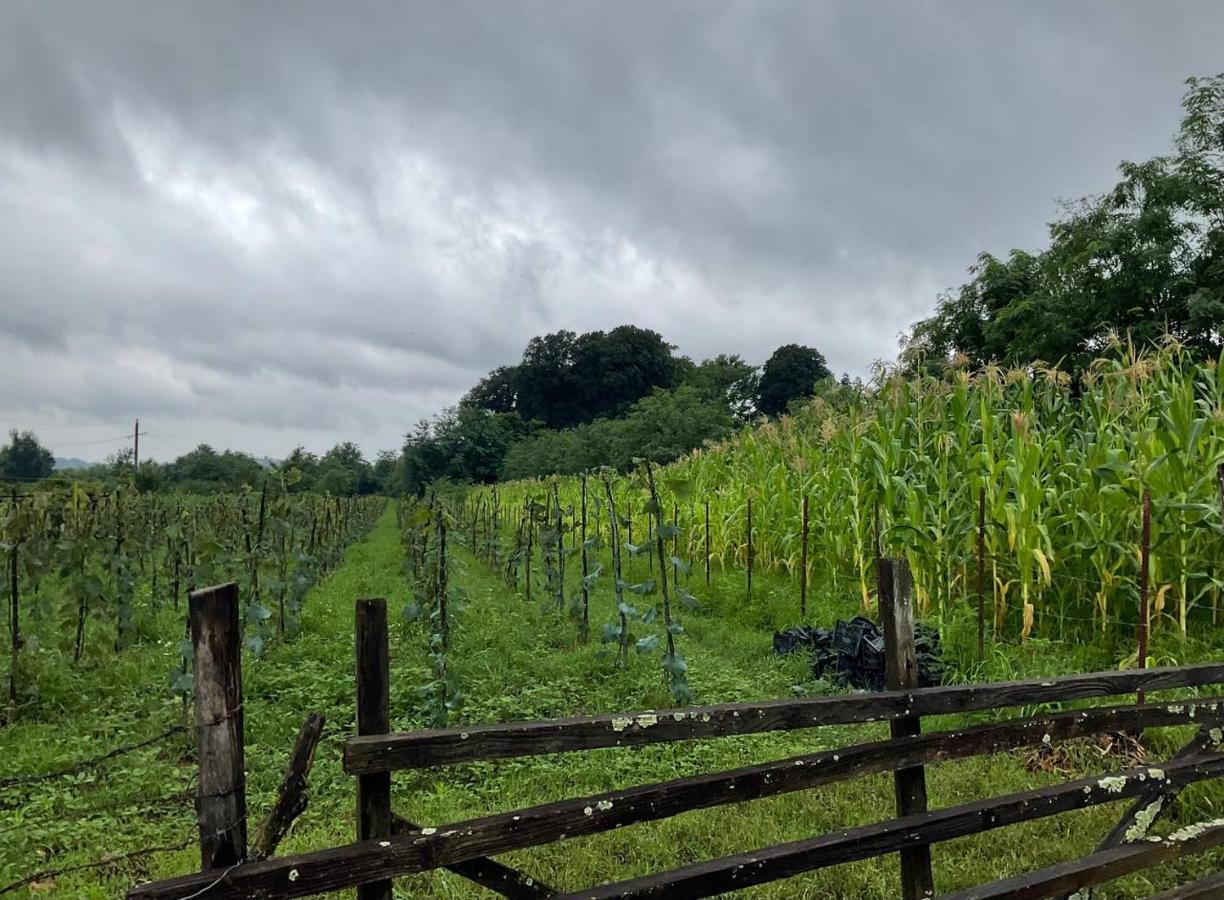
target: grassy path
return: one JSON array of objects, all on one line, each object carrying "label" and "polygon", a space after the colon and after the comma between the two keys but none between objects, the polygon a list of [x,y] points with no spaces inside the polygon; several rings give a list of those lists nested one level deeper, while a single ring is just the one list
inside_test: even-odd
[{"label": "grassy path", "polygon": [[[416,687],[427,680],[424,632],[399,618],[407,594],[394,515],[390,509],[367,538],[350,549],[344,564],[313,591],[306,603],[303,638],[271,648],[265,658],[244,660],[251,818],[258,822],[271,799],[297,728],[310,709],[324,710],[329,722],[311,779],[309,808],[281,850],[286,853],[351,841],[354,783],[340,769],[341,747],[353,724],[353,599],[363,596],[387,596],[392,620],[392,712],[395,728],[421,727]],[[454,548],[452,582],[466,595],[456,619],[451,665],[466,695],[462,721],[481,722],[662,706],[668,702],[654,657],[632,659],[628,672],[617,671],[611,654],[599,645],[575,646],[572,623],[513,592],[462,548]],[[95,862],[104,855],[193,840],[188,738],[181,734],[87,774],[0,793],[0,886],[35,870]],[[877,737],[884,729],[866,726],[495,762],[396,776],[396,809],[413,820],[436,824],[569,796],[736,766]],[[712,810],[512,854],[507,860],[558,887],[573,888],[880,819],[892,808],[891,780],[877,775],[838,786]],[[143,646],[78,672],[48,665],[37,719],[0,731],[0,776],[40,771],[154,734],[183,719],[181,707],[164,687],[177,653],[171,641]],[[685,615],[681,641],[699,702],[790,696],[795,690],[816,690],[800,660],[781,660],[771,653],[768,625],[785,616],[791,585],[763,575],[755,608],[743,609],[742,575],[728,574],[704,598],[707,612]],[[1112,806],[941,845],[934,852],[937,884],[945,890],[1029,869],[1088,851],[1117,815]],[[943,806],[1059,780],[1058,774],[1030,774],[1017,754],[941,765],[928,773],[933,805]],[[114,897],[135,877],[162,877],[191,870],[199,861],[193,842],[184,848],[36,884],[40,896]],[[897,896],[894,858],[820,872],[750,891],[752,897],[856,898]],[[445,872],[397,881],[398,897],[462,898],[482,896],[471,884]],[[1117,884],[1108,896],[1146,896],[1154,885],[1172,884],[1172,866]],[[613,615],[606,578],[592,601],[592,628]],[[1195,812],[1219,815],[1220,791],[1196,792]],[[1081,759],[1088,772],[1102,767],[1087,749]]]}]

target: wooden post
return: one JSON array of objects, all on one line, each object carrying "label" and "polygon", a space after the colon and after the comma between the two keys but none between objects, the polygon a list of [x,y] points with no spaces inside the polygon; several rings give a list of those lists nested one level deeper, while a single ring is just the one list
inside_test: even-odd
[{"label": "wooden post", "polygon": [[979,514],[977,542],[977,558],[978,618],[977,627],[978,655],[980,660],[984,658],[984,643],[985,621],[984,603],[985,583],[985,554],[984,550],[986,499],[985,485],[979,487]]},{"label": "wooden post", "polygon": [[[633,534],[632,527],[633,523],[632,516],[632,504],[627,499],[626,506],[626,514],[625,519],[627,535],[626,540],[629,544],[633,544]],[[633,553],[631,552],[626,569],[631,576],[633,567]]]},{"label": "wooden post", "polygon": [[251,860],[268,859],[272,856],[295,819],[305,811],[308,805],[307,780],[313,764],[316,747],[321,738],[325,719],[322,713],[315,711],[308,715],[300,730],[274,805],[259,829],[251,854]]},{"label": "wooden post", "polygon": [[233,866],[247,858],[247,837],[244,754],[243,700],[241,670],[241,634],[238,585],[233,583],[193,591],[189,596],[189,615],[194,654],[194,685],[199,764],[197,811],[202,871]]},{"label": "wooden post", "polygon": [[[907,561],[901,558],[882,558],[877,559],[877,584],[879,600],[879,615],[885,641],[886,685],[889,690],[908,690],[918,686],[918,672],[912,606],[912,579]],[[934,895],[930,850],[928,844],[901,849],[901,876],[903,900],[916,900]],[[897,815],[904,816],[928,812],[924,767],[918,766],[897,770],[894,777]],[[891,720],[890,727],[892,738],[899,738],[921,734],[920,719],[915,716]]]},{"label": "wooden post", "polygon": [[525,598],[529,603],[531,599],[531,573],[533,548],[535,529],[535,501],[532,500],[526,513],[526,550],[523,562],[525,583]]},{"label": "wooden post", "polygon": [[752,532],[752,496],[747,497],[747,586],[746,599],[750,604],[752,597],[752,585],[753,563],[754,554]]},{"label": "wooden post", "polygon": [[[1224,463],[1220,463],[1217,467],[1217,485],[1222,516],[1222,521],[1224,521]],[[1212,596],[1212,622],[1213,626],[1217,624],[1218,620],[1218,591],[1213,589]]]},{"label": "wooden post", "polygon": [[[1137,655],[1137,664],[1140,669],[1146,668],[1149,623],[1148,606],[1151,515],[1151,500],[1150,491],[1145,488],[1142,497],[1142,515],[1139,580],[1138,642]],[[1137,693],[1137,702],[1141,704],[1145,702],[1145,692],[1140,689]]]},{"label": "wooden post", "polygon": [[586,644],[589,630],[589,590],[588,586],[589,568],[587,541],[587,477],[584,472],[581,478],[581,515],[580,530],[581,552],[582,582],[581,590],[582,602],[580,629],[580,640]]},{"label": "wooden post", "polygon": [[809,534],[809,497],[805,494],[802,500],[801,558],[800,594],[801,618],[806,618],[806,604],[808,581],[808,556]]},{"label": "wooden post", "polygon": [[[390,731],[389,698],[389,646],[387,626],[386,600],[380,599],[358,599],[356,606],[356,694],[358,735],[383,734]],[[357,776],[357,839],[362,840],[391,837],[393,830],[391,803],[391,776],[390,771]],[[392,880],[384,879],[367,883],[358,887],[357,900],[392,900]]]},{"label": "wooden post", "polygon": [[710,548],[710,506],[708,498],[704,503],[705,533],[704,547],[705,565],[705,574],[706,586],[709,587],[711,579]]},{"label": "wooden post", "polygon": [[[11,658],[9,686],[9,701],[13,711],[9,719],[14,718],[18,695],[17,684],[17,672],[19,661],[19,652],[23,643],[20,626],[19,570],[18,556],[21,542],[20,538],[13,537],[9,550],[9,587]],[[15,486],[11,492],[12,514],[14,522],[18,521],[18,496]]]}]

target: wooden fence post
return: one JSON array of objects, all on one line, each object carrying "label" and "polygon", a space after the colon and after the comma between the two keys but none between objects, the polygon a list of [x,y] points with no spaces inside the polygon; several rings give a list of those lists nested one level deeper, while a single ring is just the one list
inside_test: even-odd
[{"label": "wooden fence post", "polygon": [[[919,686],[912,606],[912,577],[906,559],[881,557],[877,561],[879,613],[885,641],[886,687],[890,690],[908,690]],[[900,851],[902,892],[903,900],[916,900],[934,895],[929,844],[905,848]],[[927,799],[924,767],[919,766],[896,770],[895,791],[898,816],[927,813]],[[894,719],[890,723],[891,736],[897,738],[919,735],[921,730],[919,716]]]},{"label": "wooden fence post", "polygon": [[[356,694],[358,735],[384,734],[390,731],[389,698],[389,647],[385,599],[358,599],[356,607]],[[390,771],[357,776],[357,839],[362,840],[390,837],[394,831],[391,804],[391,776]],[[392,880],[384,879],[360,885],[357,892],[358,900],[392,900]]]},{"label": "wooden fence post", "polygon": [[247,836],[244,755],[243,700],[241,670],[241,634],[238,585],[230,583],[191,592],[188,597],[190,626],[194,652],[194,687],[199,763],[197,813],[202,871],[233,866],[247,858]]}]

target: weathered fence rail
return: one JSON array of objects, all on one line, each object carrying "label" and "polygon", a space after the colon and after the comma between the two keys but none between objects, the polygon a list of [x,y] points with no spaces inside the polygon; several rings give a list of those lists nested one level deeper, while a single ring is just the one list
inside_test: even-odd
[{"label": "weathered fence rail", "polygon": [[[888,643],[890,690],[877,694],[741,703],[389,734],[389,660],[385,602],[361,599],[357,608],[357,734],[345,743],[344,768],[357,779],[357,840],[348,845],[280,858],[211,867],[202,872],[130,889],[132,900],[179,900],[187,896],[213,898],[295,897],[357,886],[359,898],[390,898],[392,879],[443,867],[508,898],[705,897],[855,860],[899,852],[904,897],[934,896],[929,859],[933,844],[1104,803],[1133,802],[1093,855],[949,895],[960,899],[1060,896],[1164,861],[1224,845],[1224,821],[1202,823],[1158,839],[1145,834],[1152,821],[1188,784],[1224,776],[1220,743],[1224,701],[1212,697],[1081,708],[1034,714],[949,730],[920,733],[922,717],[1023,707],[1224,684],[1224,663],[1106,672],[988,684],[912,688],[913,634],[908,571],[902,561],[880,561],[881,614]],[[889,721],[891,737],[735,769],[583,796],[432,827],[420,827],[393,814],[390,783],[394,771],[478,761],[881,721]],[[568,893],[493,859],[497,855],[702,809],[813,788],[842,780],[892,771],[897,781],[897,818]],[[1198,724],[1188,745],[1170,761],[928,811],[925,765],[1112,732]],[[1186,887],[1180,896],[1211,896],[1209,880]],[[209,722],[233,712],[211,710]]]}]

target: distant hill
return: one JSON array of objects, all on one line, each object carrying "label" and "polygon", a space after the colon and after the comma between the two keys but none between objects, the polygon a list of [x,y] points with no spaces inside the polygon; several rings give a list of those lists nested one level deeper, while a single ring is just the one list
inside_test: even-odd
[{"label": "distant hill", "polygon": [[68,457],[66,458],[56,457],[54,464],[55,470],[73,470],[86,468],[95,464],[78,458]]}]

